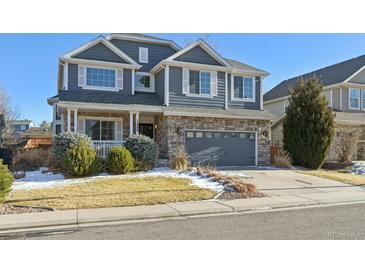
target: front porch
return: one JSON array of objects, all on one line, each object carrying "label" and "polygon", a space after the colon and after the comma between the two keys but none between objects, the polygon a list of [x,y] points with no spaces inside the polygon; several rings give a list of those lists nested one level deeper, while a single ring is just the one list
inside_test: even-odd
[{"label": "front porch", "polygon": [[161,113],[154,111],[136,111],[98,110],[86,108],[81,108],[59,107],[58,111],[61,118],[61,132],[77,132],[88,135],[92,140],[92,144],[96,152],[98,157],[105,158],[113,147],[122,145],[125,139],[134,134],[142,134],[154,139],[158,144],[158,122],[160,119]]}]

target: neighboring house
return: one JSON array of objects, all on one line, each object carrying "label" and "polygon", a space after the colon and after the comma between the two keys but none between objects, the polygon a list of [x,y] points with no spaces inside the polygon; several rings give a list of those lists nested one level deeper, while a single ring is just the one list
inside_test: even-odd
[{"label": "neighboring house", "polygon": [[[289,87],[293,87],[300,77],[307,79],[313,75],[317,76],[323,84],[323,94],[327,99],[330,108],[335,112],[336,116],[335,120],[336,128],[341,127],[347,128],[350,132],[355,130],[360,133],[360,138],[354,158],[365,160],[365,55],[342,62],[299,76],[283,81],[276,86],[264,95],[264,108],[272,113],[277,117],[272,126],[272,144],[282,146],[282,126],[285,115],[285,110],[288,104]],[[337,160],[332,145],[329,157],[330,160]]]},{"label": "neighboring house", "polygon": [[21,139],[25,141],[25,146],[23,147],[29,149],[34,148],[46,148],[51,146],[53,142],[52,141],[52,129],[50,128],[34,127],[32,127],[27,130],[21,134]]},{"label": "neighboring house", "polygon": [[34,122],[31,120],[26,119],[24,120],[13,120],[9,121],[9,123],[13,128],[12,140],[8,140],[9,143],[16,143],[20,142],[21,136],[22,134],[30,128],[35,126]]},{"label": "neighboring house", "polygon": [[99,156],[105,157],[111,147],[120,144],[131,134],[142,134],[153,138],[160,147],[160,158],[172,160],[178,148],[184,146],[194,161],[207,162],[216,158],[218,165],[252,165],[269,163],[270,125],[273,115],[263,109],[262,92],[262,81],[269,73],[234,60],[224,58],[202,39],[182,48],[172,41],[140,34],[111,34],[105,37],[99,37],[59,58],[58,95],[48,99],[48,103],[54,107],[54,134],[69,131],[77,131],[89,135],[92,139]]}]

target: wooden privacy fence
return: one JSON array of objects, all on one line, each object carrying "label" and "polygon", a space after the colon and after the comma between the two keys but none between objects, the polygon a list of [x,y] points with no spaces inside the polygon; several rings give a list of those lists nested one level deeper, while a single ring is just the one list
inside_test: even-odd
[{"label": "wooden privacy fence", "polygon": [[274,162],[275,157],[277,157],[279,155],[280,147],[278,146],[270,146],[270,161],[272,165]]}]

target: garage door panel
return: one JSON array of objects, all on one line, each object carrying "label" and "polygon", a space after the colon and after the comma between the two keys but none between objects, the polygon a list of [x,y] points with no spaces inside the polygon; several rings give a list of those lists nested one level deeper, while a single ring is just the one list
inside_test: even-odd
[{"label": "garage door panel", "polygon": [[255,134],[246,132],[214,132],[188,131],[186,135],[186,148],[193,164],[211,164],[223,166],[248,165],[255,165]]}]

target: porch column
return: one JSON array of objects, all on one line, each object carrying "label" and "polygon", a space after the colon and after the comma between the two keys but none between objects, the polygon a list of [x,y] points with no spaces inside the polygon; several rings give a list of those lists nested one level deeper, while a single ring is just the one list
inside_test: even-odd
[{"label": "porch column", "polygon": [[138,136],[139,132],[139,112],[136,113],[135,126],[135,132]]},{"label": "porch column", "polygon": [[132,135],[134,131],[133,128],[134,122],[133,124],[133,119],[134,113],[133,112],[129,112],[130,124],[130,135]]},{"label": "porch column", "polygon": [[71,110],[69,109],[67,109],[67,132],[70,132],[71,130]]},{"label": "porch column", "polygon": [[74,110],[74,131],[75,133],[78,132],[78,110],[76,110],[78,109]]}]

